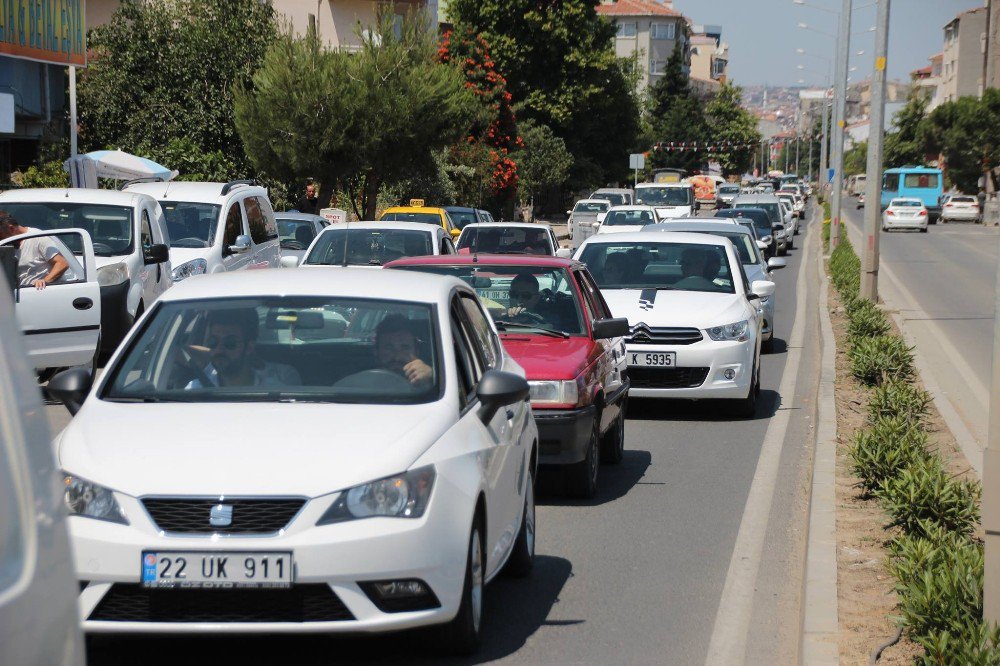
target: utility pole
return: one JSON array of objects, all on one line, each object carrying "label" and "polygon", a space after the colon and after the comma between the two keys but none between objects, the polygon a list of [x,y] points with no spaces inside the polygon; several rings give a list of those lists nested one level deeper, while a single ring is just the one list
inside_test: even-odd
[{"label": "utility pole", "polygon": [[796,149],[795,168],[795,172],[798,177],[801,178],[800,165],[800,137],[797,131],[796,133],[795,140]]},{"label": "utility pole", "polygon": [[69,91],[70,113],[70,157],[75,158],[78,153],[77,114],[77,102],[76,67],[70,64],[69,69]]},{"label": "utility pole", "polygon": [[815,139],[810,130],[810,133],[807,138],[809,142],[808,168],[809,176],[809,181],[812,182],[813,180],[813,148],[815,141]]},{"label": "utility pole", "polygon": [[834,125],[832,129],[833,145],[832,145],[834,177],[832,184],[832,218],[830,238],[830,248],[834,250],[839,242],[841,215],[843,167],[844,159],[844,130],[846,123],[846,93],[849,64],[852,0],[843,0],[838,39],[838,49],[835,73],[834,114]]},{"label": "utility pole", "polygon": [[[994,318],[993,347],[993,364],[989,412],[989,425],[987,445],[984,451],[982,485],[983,489],[982,508],[982,522],[985,532],[984,619],[989,623],[1000,624],[1000,315],[1000,284],[998,280],[995,289],[994,299],[997,314]],[[1000,262],[997,262],[997,279],[1000,280]]]},{"label": "utility pole", "polygon": [[877,303],[878,295],[879,252],[881,180],[883,161],[886,87],[886,71],[890,8],[891,0],[878,0],[875,52],[875,62],[871,88],[871,114],[866,173],[871,174],[866,180],[866,202],[864,218],[865,244],[863,250],[861,296]]},{"label": "utility pole", "polygon": [[822,106],[822,117],[821,128],[822,136],[819,172],[817,176],[817,183],[821,192],[825,190],[826,180],[826,176],[829,165],[829,153],[828,149],[830,141],[829,132],[829,105],[826,97],[828,89],[824,90],[824,98]]}]

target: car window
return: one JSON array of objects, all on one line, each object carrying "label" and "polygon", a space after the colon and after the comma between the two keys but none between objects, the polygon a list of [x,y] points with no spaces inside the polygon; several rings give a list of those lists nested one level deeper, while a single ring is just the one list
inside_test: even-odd
[{"label": "car window", "polygon": [[628,210],[614,211],[609,212],[603,223],[606,226],[642,226],[655,223],[655,219],[650,211],[640,210]]},{"label": "car window", "polygon": [[31,287],[36,281],[44,279],[56,264],[57,260],[65,261],[67,268],[53,281],[49,282],[48,289],[60,285],[85,282],[87,278],[85,266],[77,257],[83,254],[74,252],[72,248],[84,246],[80,231],[66,231],[61,233],[57,232],[18,240],[7,239],[2,244],[6,245],[14,244],[18,247],[16,269],[18,286],[23,287]]},{"label": "car window", "polygon": [[612,317],[611,311],[599,290],[597,284],[587,270],[584,269],[579,272],[580,277],[585,288],[584,291],[590,295],[592,299],[597,312],[598,318],[608,318]]},{"label": "car window", "polygon": [[618,193],[597,193],[591,197],[595,199],[603,199],[609,201],[612,206],[624,205],[627,203],[625,195]]},{"label": "car window", "polygon": [[401,258],[434,255],[434,239],[433,228],[426,231],[412,229],[374,228],[328,228],[322,232],[303,262],[309,265],[343,265],[345,261],[345,249],[347,254],[346,264],[354,266],[378,266]]},{"label": "car window", "polygon": [[448,211],[456,228],[462,229],[469,224],[478,222],[474,211]]},{"label": "car window", "polygon": [[693,193],[690,187],[644,187],[636,190],[636,200],[638,204],[657,206],[686,206],[691,205],[693,197]]},{"label": "car window", "polygon": [[229,247],[235,244],[238,236],[243,234],[243,224],[240,203],[235,201],[229,208],[226,219],[223,246],[223,252],[225,253]]},{"label": "car window", "polygon": [[439,250],[440,254],[445,255],[450,255],[457,254],[453,243],[451,239],[447,237],[442,237],[440,240],[440,246]]},{"label": "car window", "polygon": [[277,223],[279,238],[279,244],[282,249],[297,250],[306,250],[315,238],[316,234],[314,223],[310,220],[306,220],[287,218],[278,218]]},{"label": "car window", "polygon": [[610,207],[610,203],[606,201],[599,201],[601,202],[593,201],[589,202],[581,201],[574,206],[573,212],[580,213],[598,213],[607,211]]},{"label": "car window", "polygon": [[[59,202],[1,202],[0,210],[9,213],[20,226],[43,231],[67,229],[84,229],[91,237],[96,256],[118,256],[131,254],[133,247],[133,208],[124,206]],[[76,242],[77,237],[67,237],[66,241],[74,252],[79,253],[82,249]]]},{"label": "car window", "polygon": [[411,213],[399,212],[386,212],[380,219],[380,221],[402,221],[409,222],[426,223],[438,225],[442,225],[442,218],[436,213],[421,213],[415,212]]},{"label": "car window", "polygon": [[574,275],[577,280],[578,285],[583,298],[584,307],[591,322],[596,320],[602,318],[598,312],[591,293],[588,287],[585,283],[583,279],[580,271],[574,271]]},{"label": "car window", "polygon": [[472,344],[468,329],[463,324],[464,314],[456,299],[452,304],[450,317],[454,351],[458,373],[460,406],[463,408],[475,400],[476,396],[476,389],[479,379],[479,372],[476,358],[472,351]]},{"label": "car window", "polygon": [[186,248],[207,248],[214,244],[217,224],[221,206],[212,204],[170,201],[160,201],[164,213],[168,235],[170,240],[171,247]]},{"label": "car window", "polygon": [[644,242],[626,241],[619,243],[593,243],[586,245],[580,258],[588,267],[602,289],[658,289],[706,292],[735,293],[733,275],[724,246],[676,242]]},{"label": "car window", "polygon": [[544,227],[533,228],[496,226],[480,227],[467,227],[459,239],[457,247],[460,253],[511,254],[550,255],[552,251],[547,237],[548,229]]},{"label": "car window", "polygon": [[499,363],[499,351],[490,325],[479,304],[474,297],[468,294],[460,294],[460,300],[476,346],[476,352],[485,369],[495,369]]},{"label": "car window", "polygon": [[[441,367],[432,305],[425,303],[323,296],[261,298],[219,298],[161,303],[115,367],[109,368],[110,380],[100,398],[128,402],[270,402],[287,401],[377,404],[416,404],[436,400],[441,384]],[[418,379],[409,377],[406,370],[415,362],[421,370]]]},{"label": "car window", "polygon": [[275,225],[266,217],[261,205],[261,201],[259,197],[250,196],[245,198],[243,202],[245,208],[249,230],[254,244],[259,245],[264,243],[278,236],[278,231]]},{"label": "car window", "polygon": [[152,230],[148,210],[143,208],[140,221],[140,237],[141,245],[144,250],[148,249],[154,243]]},{"label": "car window", "polygon": [[924,173],[909,173],[904,175],[904,187],[917,189],[928,188],[937,188],[939,184],[939,175],[934,173],[930,174]]}]

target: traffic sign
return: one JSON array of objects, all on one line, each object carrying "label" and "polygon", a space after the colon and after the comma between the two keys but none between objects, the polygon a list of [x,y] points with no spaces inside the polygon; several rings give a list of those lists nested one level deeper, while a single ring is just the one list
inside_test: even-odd
[{"label": "traffic sign", "polygon": [[629,169],[644,169],[645,165],[645,155],[642,153],[635,154],[629,154]]}]

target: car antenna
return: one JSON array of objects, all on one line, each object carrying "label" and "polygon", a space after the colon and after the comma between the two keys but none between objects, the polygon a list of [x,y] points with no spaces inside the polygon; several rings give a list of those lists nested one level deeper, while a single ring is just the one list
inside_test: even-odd
[{"label": "car antenna", "polygon": [[349,220],[345,215],[344,243],[342,263],[342,267],[348,267],[348,247],[349,225]]}]

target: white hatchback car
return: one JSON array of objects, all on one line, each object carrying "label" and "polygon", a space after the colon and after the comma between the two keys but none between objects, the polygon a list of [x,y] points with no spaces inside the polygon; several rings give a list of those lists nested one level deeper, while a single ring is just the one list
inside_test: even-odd
[{"label": "white hatchback car", "polygon": [[616,206],[610,209],[603,221],[598,227],[597,234],[640,232],[644,226],[658,223],[662,221],[655,208],[651,206]]},{"label": "white hatchback car", "polygon": [[458,240],[457,247],[459,254],[481,253],[486,254],[524,254],[562,257],[569,258],[572,253],[568,248],[561,248],[551,226],[543,223],[503,223],[484,223],[467,225]]},{"label": "white hatchback car", "polygon": [[770,281],[748,281],[735,248],[728,238],[685,232],[666,233],[644,232],[631,234],[601,235],[587,240],[574,257],[586,263],[596,279],[614,317],[627,317],[631,328],[625,343],[632,397],[729,400],[733,413],[747,418],[754,414],[758,395],[763,318],[760,300],[774,296],[775,284]]},{"label": "white hatchback car", "polygon": [[889,205],[883,213],[881,227],[883,232],[897,229],[913,229],[925,233],[928,229],[929,214],[922,201],[917,198],[895,198],[890,201]]},{"label": "white hatchback car", "polygon": [[378,268],[391,261],[408,257],[444,254],[455,255],[456,251],[450,234],[438,225],[410,222],[379,221],[375,222],[350,222],[330,224],[316,237],[305,251],[301,261],[293,257],[282,257],[281,265],[285,267],[301,266],[307,268],[339,266]]},{"label": "white hatchback car", "polygon": [[128,184],[124,191],[144,193],[154,197],[164,211],[170,242],[170,257],[172,264],[172,279],[176,282],[192,276],[245,269],[278,268],[280,258],[279,235],[274,213],[265,188],[255,185],[253,181],[233,181],[226,183],[198,182],[144,182]]},{"label": "white hatchback car", "polygon": [[[88,394],[89,372],[75,367],[52,379],[48,391],[78,413],[56,442],[70,516],[70,533],[80,585],[79,609],[85,632],[220,633],[315,633],[376,632],[444,624],[445,645],[460,652],[475,649],[483,620],[483,586],[503,569],[525,575],[532,566],[535,538],[534,489],[539,442],[523,369],[503,350],[497,331],[473,290],[459,279],[410,272],[351,269],[316,271],[270,271],[196,278],[174,287],[144,316]],[[327,324],[327,311],[349,320],[348,328]]]}]

